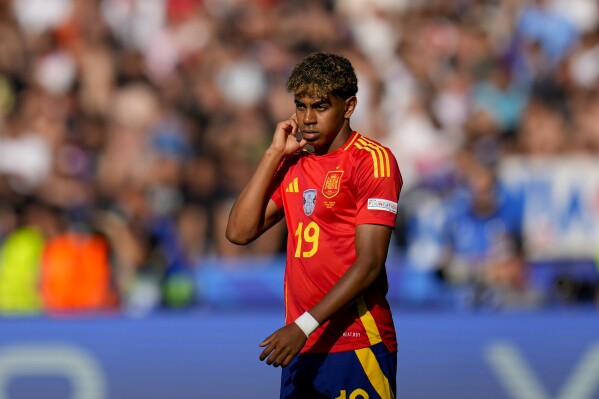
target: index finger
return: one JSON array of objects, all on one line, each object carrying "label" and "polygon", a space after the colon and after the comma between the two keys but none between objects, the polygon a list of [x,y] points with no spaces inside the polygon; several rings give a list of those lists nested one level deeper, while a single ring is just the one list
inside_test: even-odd
[{"label": "index finger", "polygon": [[268,345],[269,345],[272,340],[274,334],[272,334],[265,339],[259,344],[260,347],[264,347]]},{"label": "index finger", "polygon": [[268,357],[272,353],[276,350],[276,347],[273,345],[269,345],[263,350],[259,357],[260,360],[262,361]]},{"label": "index finger", "polygon": [[294,135],[297,133],[298,129],[298,124],[297,117],[295,113],[293,113],[288,120],[290,124],[292,127],[292,134]]}]

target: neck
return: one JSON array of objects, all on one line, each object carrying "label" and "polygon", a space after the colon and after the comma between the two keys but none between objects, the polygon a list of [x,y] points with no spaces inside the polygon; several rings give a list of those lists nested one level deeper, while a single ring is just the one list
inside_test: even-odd
[{"label": "neck", "polygon": [[315,149],[315,154],[319,155],[323,155],[331,153],[343,147],[351,135],[353,131],[350,127],[348,123],[346,122],[335,137],[329,144]]}]

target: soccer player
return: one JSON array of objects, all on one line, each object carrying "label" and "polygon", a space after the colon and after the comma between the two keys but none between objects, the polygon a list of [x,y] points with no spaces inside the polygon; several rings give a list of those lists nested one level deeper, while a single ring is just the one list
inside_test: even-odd
[{"label": "soccer player", "polygon": [[293,94],[296,110],[290,118],[277,124],[271,143],[250,180],[232,207],[226,233],[231,242],[242,245],[251,242],[285,216],[288,229],[287,259],[284,284],[286,324],[260,343],[263,350],[259,358],[274,366],[283,366],[280,398],[395,398],[397,347],[394,325],[386,296],[388,286],[385,265],[391,233],[394,226],[402,181],[396,160],[390,150],[351,129],[350,118],[357,104],[357,78],[351,63],[340,55],[314,52],[296,65],[287,83],[287,89]]}]

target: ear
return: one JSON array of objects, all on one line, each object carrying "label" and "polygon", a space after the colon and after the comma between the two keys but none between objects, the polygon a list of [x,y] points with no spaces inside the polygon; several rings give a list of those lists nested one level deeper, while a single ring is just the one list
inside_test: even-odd
[{"label": "ear", "polygon": [[348,120],[353,113],[357,104],[357,98],[356,96],[352,96],[345,100],[345,110],[344,117]]}]

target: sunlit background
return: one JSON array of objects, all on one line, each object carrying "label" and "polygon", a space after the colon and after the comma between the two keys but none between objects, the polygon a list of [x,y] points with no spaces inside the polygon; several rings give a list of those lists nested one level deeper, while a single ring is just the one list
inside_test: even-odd
[{"label": "sunlit background", "polygon": [[278,397],[280,371],[259,362],[259,342],[283,323],[283,281],[286,235],[284,222],[247,247],[230,245],[224,235],[229,209],[269,144],[276,123],[292,114],[295,106],[284,86],[294,64],[312,51],[330,51],[351,59],[359,79],[358,107],[351,120],[352,128],[388,146],[397,157],[404,180],[397,223],[388,256],[389,300],[393,308],[399,342],[398,399],[599,399],[599,2],[587,0],[0,0],[0,399],[265,399]]}]

